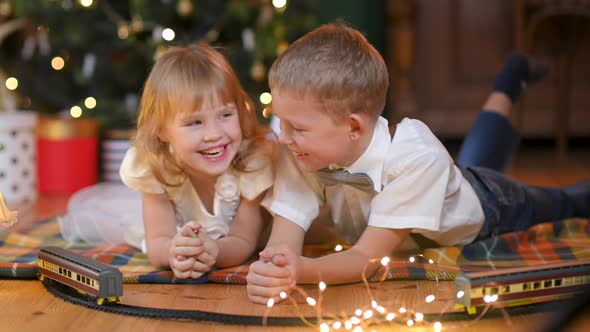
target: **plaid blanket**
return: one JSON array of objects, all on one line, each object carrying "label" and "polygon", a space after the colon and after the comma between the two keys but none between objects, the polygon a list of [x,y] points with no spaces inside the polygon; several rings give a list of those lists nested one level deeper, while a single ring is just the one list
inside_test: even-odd
[{"label": "plaid blanket", "polygon": [[[560,261],[590,259],[590,219],[567,219],[559,222],[540,224],[524,232],[509,233],[465,246],[459,246],[425,249],[421,254],[410,257],[393,258],[387,267],[383,267],[369,280],[406,279],[453,280],[459,271],[479,271],[509,267],[535,265]],[[19,279],[36,278],[37,270],[36,266],[38,249],[43,246],[50,245],[60,246],[116,267],[123,273],[125,283],[203,283],[208,282],[244,284],[249,263],[233,268],[214,271],[198,279],[174,279],[171,270],[158,269],[150,265],[146,255],[136,249],[126,245],[110,245],[94,246],[81,242],[66,242],[61,236],[57,219],[50,219],[40,223],[25,233],[11,232],[0,228],[0,278],[15,278]],[[308,256],[318,256],[333,252],[334,244],[318,246],[306,246],[304,254]]]}]

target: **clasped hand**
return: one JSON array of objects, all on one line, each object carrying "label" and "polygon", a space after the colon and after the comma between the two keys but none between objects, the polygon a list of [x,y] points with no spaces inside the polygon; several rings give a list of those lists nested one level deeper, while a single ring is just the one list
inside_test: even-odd
[{"label": "clasped hand", "polygon": [[260,259],[250,265],[249,271],[247,277],[247,291],[249,299],[255,303],[266,304],[271,297],[276,303],[284,299],[279,297],[281,292],[289,294],[292,288],[296,285],[297,261],[297,257],[291,249],[283,245],[275,247],[268,247],[260,253]]},{"label": "clasped hand", "polygon": [[175,277],[180,279],[193,278],[195,279],[200,277],[211,270],[211,268],[215,265],[219,250],[218,246],[215,240],[211,239],[203,229],[201,225],[194,222],[190,222],[185,224],[179,232],[172,238],[169,254],[169,263]]}]

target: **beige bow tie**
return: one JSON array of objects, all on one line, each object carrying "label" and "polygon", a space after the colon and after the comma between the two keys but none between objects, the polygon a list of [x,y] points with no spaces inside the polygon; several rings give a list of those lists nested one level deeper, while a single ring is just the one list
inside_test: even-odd
[{"label": "beige bow tie", "polygon": [[372,180],[368,175],[361,173],[354,173],[352,174],[347,171],[343,170],[332,170],[327,168],[323,168],[315,172],[317,178],[319,182],[327,186],[339,184],[344,184],[369,193],[375,193],[374,185]]}]

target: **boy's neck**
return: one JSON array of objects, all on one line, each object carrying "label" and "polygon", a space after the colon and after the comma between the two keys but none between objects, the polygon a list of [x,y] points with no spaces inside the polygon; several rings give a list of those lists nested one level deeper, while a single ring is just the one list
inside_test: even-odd
[{"label": "boy's neck", "polygon": [[356,142],[350,146],[351,150],[351,159],[345,167],[348,167],[355,163],[365,152],[368,148],[372,140],[376,124],[367,129]]}]

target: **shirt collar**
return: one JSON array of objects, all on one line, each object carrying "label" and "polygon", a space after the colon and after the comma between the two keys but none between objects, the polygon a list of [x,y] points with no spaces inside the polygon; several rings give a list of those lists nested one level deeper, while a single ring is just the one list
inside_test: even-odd
[{"label": "shirt collar", "polygon": [[377,192],[381,192],[382,188],[382,178],[384,161],[391,141],[391,138],[388,127],[388,122],[384,117],[380,116],[376,124],[370,144],[364,152],[355,162],[345,169],[351,173],[363,173],[368,175],[373,182],[374,187]]}]

